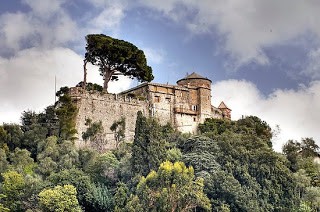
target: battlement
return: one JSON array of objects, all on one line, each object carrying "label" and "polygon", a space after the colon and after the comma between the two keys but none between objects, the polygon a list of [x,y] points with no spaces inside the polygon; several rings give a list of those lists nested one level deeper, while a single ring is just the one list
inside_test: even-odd
[{"label": "battlement", "polygon": [[126,94],[119,94],[107,93],[103,91],[102,92],[98,91],[85,91],[83,88],[79,87],[71,87],[69,93],[70,97],[75,100],[79,100],[84,98],[89,99],[100,101],[109,102],[119,102],[135,104],[143,104],[148,101],[147,100],[142,98],[136,97],[134,95]]}]

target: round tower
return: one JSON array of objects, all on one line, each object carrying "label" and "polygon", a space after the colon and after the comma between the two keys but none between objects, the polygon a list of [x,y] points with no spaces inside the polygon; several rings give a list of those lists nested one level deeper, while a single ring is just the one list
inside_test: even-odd
[{"label": "round tower", "polygon": [[211,85],[212,81],[211,80],[196,73],[192,73],[184,78],[177,81],[177,84],[180,86],[187,87],[189,91],[189,100],[190,108],[193,109],[195,108],[197,110],[198,118],[197,122],[199,123],[203,123],[206,118],[210,118],[211,116]]}]

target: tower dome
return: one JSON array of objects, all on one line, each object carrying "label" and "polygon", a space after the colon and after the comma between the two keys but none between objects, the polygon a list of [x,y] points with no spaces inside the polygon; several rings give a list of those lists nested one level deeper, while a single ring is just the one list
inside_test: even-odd
[{"label": "tower dome", "polygon": [[209,79],[198,74],[194,72],[191,74],[186,76],[186,77],[179,80],[177,82],[178,85],[187,87],[191,86],[196,87],[200,87],[204,88],[211,89],[211,85],[212,81]]}]

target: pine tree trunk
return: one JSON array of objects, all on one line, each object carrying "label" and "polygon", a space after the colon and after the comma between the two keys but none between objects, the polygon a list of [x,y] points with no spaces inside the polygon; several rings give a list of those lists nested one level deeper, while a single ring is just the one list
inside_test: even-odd
[{"label": "pine tree trunk", "polygon": [[104,73],[104,88],[103,86],[104,91],[108,92],[108,84],[114,72],[109,70],[106,70]]}]

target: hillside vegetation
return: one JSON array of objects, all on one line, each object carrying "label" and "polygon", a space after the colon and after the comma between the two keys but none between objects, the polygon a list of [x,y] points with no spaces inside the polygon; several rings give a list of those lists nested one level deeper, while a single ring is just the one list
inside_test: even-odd
[{"label": "hillside vegetation", "polygon": [[[320,211],[320,167],[313,159],[319,155],[319,148],[312,138],[304,138],[300,141],[288,141],[283,148],[283,153],[277,153],[272,148],[272,131],[268,124],[257,117],[250,116],[236,121],[209,119],[199,126],[199,134],[195,136],[176,132],[170,125],[160,126],[157,120],[144,117],[140,111],[137,116],[134,141],[125,142],[121,133],[125,124],[118,122],[113,127],[118,144],[117,149],[107,152],[100,152],[94,148],[79,149],[74,146],[76,108],[68,95],[68,88],[64,87],[57,93],[59,100],[55,106],[48,106],[42,114],[26,110],[22,115],[22,124],[4,124],[0,126],[0,211],[144,211],[313,211]],[[101,124],[88,120],[88,130],[84,135],[87,142],[94,144],[100,140]]]}]

